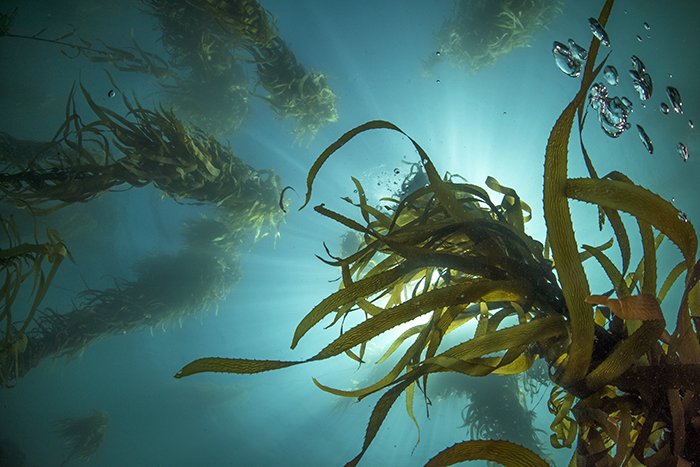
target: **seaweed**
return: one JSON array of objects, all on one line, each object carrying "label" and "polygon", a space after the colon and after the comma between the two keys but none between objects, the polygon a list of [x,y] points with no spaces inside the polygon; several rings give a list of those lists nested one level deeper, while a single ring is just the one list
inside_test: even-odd
[{"label": "seaweed", "polygon": [[[22,243],[12,218],[0,218],[0,225],[8,242],[0,250],[0,269],[4,274],[4,279],[0,288],[0,322],[2,326],[0,333],[0,384],[5,387],[12,387],[21,375],[21,362],[27,349],[29,329],[40,305],[65,257],[70,257],[67,248],[56,232],[50,229],[46,230],[47,242]],[[19,293],[30,279],[33,284],[31,289],[32,301],[19,327],[15,326],[13,318],[13,305]]]},{"label": "seaweed", "polygon": [[[363,321],[342,333],[315,355],[302,361],[258,360],[234,358],[202,358],[185,365],[175,376],[180,379],[199,372],[256,373],[329,358],[344,353],[359,361],[368,342],[383,332],[422,316],[425,322],[406,330],[384,355],[395,353],[406,340],[411,343],[384,377],[365,387],[349,390],[335,389],[313,379],[318,388],[337,395],[362,398],[382,391],[372,411],[361,450],[347,465],[356,465],[372,443],[394,402],[405,393],[407,414],[412,420],[416,385],[426,389],[430,374],[454,372],[473,377],[516,374],[529,369],[537,357],[547,362],[554,385],[547,405],[554,417],[550,442],[555,447],[576,445],[573,463],[581,465],[700,463],[700,432],[697,422],[700,412],[700,344],[697,327],[700,298],[700,262],[697,258],[697,235],[691,223],[669,202],[618,172],[598,176],[579,136],[590,177],[572,179],[568,174],[569,139],[577,113],[580,133],[586,93],[606,59],[595,65],[599,42],[593,41],[579,91],[557,119],[546,146],[543,188],[544,210],[551,261],[546,247],[526,234],[524,228],[530,211],[514,190],[491,179],[486,184],[504,197],[497,205],[482,188],[439,175],[426,151],[398,127],[386,121],[372,121],[348,131],[322,153],[309,170],[304,208],[310,201],[314,182],[325,162],[346,143],[367,130],[388,129],[406,136],[418,153],[429,182],[404,198],[389,217],[368,206],[360,190],[356,204],[364,221],[357,221],[318,204],[314,210],[363,236],[360,248],[348,256],[323,261],[341,269],[341,289],[324,299],[301,320],[292,338],[292,349],[311,328],[329,319],[334,326],[352,313],[365,315]],[[577,246],[569,207],[569,199],[594,204],[611,224],[628,214],[638,225],[643,253],[637,268],[629,275],[629,239],[624,229],[615,229],[615,239],[600,246]],[[445,465],[471,459],[486,459],[507,464],[547,465],[536,453],[514,443],[494,440],[473,440],[454,445],[434,457],[427,465]],[[656,249],[664,237],[672,241],[681,253],[682,261],[663,282],[663,291],[685,271],[685,286],[678,310],[676,330],[667,331],[657,291]],[[592,294],[582,262],[596,260],[608,276],[612,289]],[[442,351],[443,337],[478,317],[474,336]],[[603,251],[615,243],[623,254],[621,269]],[[607,0],[597,20],[605,26],[614,0]],[[518,324],[502,327],[506,317],[512,317]]]},{"label": "seaweed", "polygon": [[64,440],[66,445],[67,453],[64,459],[60,465],[64,467],[70,460],[79,459],[85,461],[90,460],[99,449],[106,433],[106,428],[109,421],[109,414],[103,410],[93,410],[92,414],[86,417],[61,419],[56,424],[56,431]]},{"label": "seaweed", "polygon": [[[444,24],[436,35],[437,45],[440,55],[459,67],[471,72],[476,72],[491,65],[514,49],[528,46],[536,32],[544,28],[560,10],[563,2],[559,0],[553,2],[544,0],[458,0],[454,12]],[[429,60],[428,65],[433,66],[437,60],[436,56]]]}]

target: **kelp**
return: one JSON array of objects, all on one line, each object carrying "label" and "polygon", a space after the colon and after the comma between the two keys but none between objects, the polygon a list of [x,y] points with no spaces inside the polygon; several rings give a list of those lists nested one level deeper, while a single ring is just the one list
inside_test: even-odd
[{"label": "kelp", "polygon": [[208,11],[212,18],[230,34],[241,38],[248,43],[259,48],[267,47],[278,35],[274,20],[268,11],[256,0],[236,0],[232,1],[212,0],[200,0],[197,5]]},{"label": "kelp", "polygon": [[298,140],[315,135],[321,126],[328,123],[337,121],[338,117],[336,106],[337,97],[328,84],[325,75],[312,70],[308,72],[303,65],[298,62],[294,54],[283,40],[279,37],[275,37],[265,48],[248,48],[255,61],[258,74],[259,84],[267,91],[267,95],[262,97],[267,101],[277,114],[285,118],[290,117],[297,121],[295,132]]},{"label": "kelp", "polygon": [[66,118],[53,141],[44,147],[51,157],[40,155],[10,172],[0,174],[0,191],[4,200],[20,207],[33,207],[36,213],[49,212],[66,204],[87,201],[117,188],[152,185],[176,200],[211,204],[219,207],[223,217],[237,230],[253,226],[258,236],[275,231],[284,214],[277,208],[277,198],[280,188],[279,178],[270,171],[256,171],[237,157],[232,150],[198,128],[186,126],[172,111],[146,109],[136,100],[123,99],[130,119],[96,103],[87,90],[81,86],[84,98],[98,119],[86,124],[77,112],[74,91],[70,95],[66,109]]},{"label": "kelp", "polygon": [[[38,312],[32,326],[24,332],[24,349],[15,359],[14,376],[19,379],[47,357],[74,357],[82,354],[90,343],[102,338],[128,333],[145,328],[160,328],[179,323],[184,319],[218,307],[221,300],[228,295],[240,276],[238,255],[239,243],[232,244],[208,242],[204,239],[190,237],[187,247],[174,254],[159,254],[144,258],[137,264],[135,280],[118,280],[113,287],[99,290],[88,289],[79,294],[73,309],[64,313],[50,308]],[[0,363],[0,370],[7,373],[12,362],[4,358]]]},{"label": "kelp", "polygon": [[109,421],[109,414],[103,410],[93,410],[92,414],[86,417],[62,419],[56,422],[56,431],[60,437],[64,439],[67,453],[60,465],[63,466],[74,460],[89,461],[99,449],[104,439]]},{"label": "kelp", "polygon": [[[0,384],[5,387],[12,387],[21,374],[20,364],[27,349],[30,326],[44,297],[62,262],[70,254],[55,230],[47,229],[46,235],[48,240],[44,243],[22,243],[12,218],[0,218],[0,223],[6,242],[0,249],[0,268],[4,276],[0,290],[0,338]],[[18,296],[31,279],[32,284],[31,291],[31,304],[23,310],[20,319],[13,312],[13,307]],[[16,322],[21,322],[17,327]]]},{"label": "kelp", "polygon": [[460,0],[456,2],[455,9],[436,35],[437,49],[440,53],[429,60],[428,65],[432,66],[440,59],[446,59],[459,67],[471,72],[476,72],[493,64],[504,55],[517,48],[529,46],[534,34],[546,27],[561,8],[563,1],[531,0]]},{"label": "kelp", "polygon": [[[311,328],[329,319],[334,326],[351,314],[364,315],[364,320],[342,333],[313,357],[299,361],[204,358],[188,363],[175,376],[179,378],[202,372],[257,373],[327,358],[347,352],[355,361],[375,336],[420,317],[424,318],[396,339],[409,346],[390,345],[389,353],[405,349],[385,376],[365,387],[342,391],[313,380],[320,389],[339,395],[362,398],[381,391],[368,423],[361,451],[348,465],[356,465],[370,446],[395,401],[405,393],[407,414],[412,418],[416,384],[425,389],[431,374],[451,371],[471,376],[522,373],[537,357],[547,362],[554,385],[548,405],[553,416],[551,442],[555,448],[576,444],[575,465],[659,465],[700,463],[700,396],[700,345],[697,328],[700,270],[695,229],[669,202],[617,172],[598,177],[586,152],[589,179],[568,177],[568,143],[575,115],[581,112],[587,91],[604,62],[595,65],[599,40],[593,39],[580,89],[552,128],[545,153],[544,212],[552,262],[543,245],[528,236],[523,229],[529,212],[515,191],[491,178],[486,184],[504,196],[498,205],[481,188],[440,176],[426,152],[407,135],[419,155],[429,183],[403,198],[389,217],[368,206],[360,188],[357,201],[346,199],[360,211],[363,223],[319,205],[315,210],[363,236],[357,252],[323,261],[341,268],[341,288],[320,302],[301,321],[293,336],[292,349]],[[611,242],[579,252],[568,203],[569,198],[597,205],[611,223],[623,213],[632,217],[639,227],[643,255],[634,273],[626,274],[631,258],[626,230],[614,229],[623,264],[619,269],[604,252]],[[465,460],[488,459],[512,465],[546,465],[543,459],[522,447],[504,441],[480,440],[460,443],[440,453],[429,465],[447,465]],[[657,284],[656,250],[662,237],[654,238],[654,228],[679,248],[683,260],[662,283],[673,282],[684,268],[685,284],[673,333],[666,332]],[[327,159],[349,141],[368,130],[385,129],[406,134],[390,122],[372,121],[347,132],[319,156],[308,173],[305,205],[309,203],[314,182]],[[593,258],[603,267],[613,288],[592,294],[581,262]],[[456,345],[442,351],[443,337],[478,317],[475,333]],[[605,26],[614,1],[607,0],[598,21]],[[501,327],[507,317],[518,324]]]}]

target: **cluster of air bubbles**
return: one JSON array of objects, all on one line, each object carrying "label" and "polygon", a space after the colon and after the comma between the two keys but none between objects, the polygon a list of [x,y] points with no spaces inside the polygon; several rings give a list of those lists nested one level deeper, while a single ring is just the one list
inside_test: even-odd
[{"label": "cluster of air bubbles", "polygon": [[[601,128],[608,137],[616,138],[631,127],[629,117],[633,110],[633,102],[627,97],[610,97],[606,86],[617,86],[620,82],[620,76],[616,67],[611,64],[604,66],[602,72],[603,82],[595,82],[589,90],[588,103],[592,109],[596,111]],[[560,70],[568,76],[575,78],[580,76],[583,64],[588,59],[588,51],[572,39],[568,39],[568,46],[563,43],[554,41],[552,51],[555,63]],[[653,81],[643,61],[636,54],[630,57],[632,67],[627,71],[633,87],[637,94],[643,108],[653,95]],[[662,101],[658,108],[663,115],[669,115],[672,109],[676,114],[683,114],[683,107],[680,93],[675,86],[666,86],[667,102]],[[610,39],[602,25],[594,18],[589,18],[588,22],[592,33],[605,47],[610,47]],[[649,135],[641,125],[636,125],[639,137],[648,153],[653,154],[654,146]],[[686,162],[690,156],[686,145],[681,142],[676,146],[677,154]],[[651,30],[649,23],[644,22],[642,26],[647,31]],[[694,129],[694,120],[688,120],[689,128]],[[642,42],[642,36],[637,36],[638,41]],[[673,77],[672,73],[668,75],[669,79]]]},{"label": "cluster of air bubbles", "polygon": [[589,91],[588,98],[589,105],[598,113],[598,119],[601,127],[605,134],[613,138],[617,138],[625,131],[630,128],[628,118],[631,111],[619,97],[609,97],[607,87],[601,83],[594,83]]},{"label": "cluster of air bubbles", "polygon": [[590,28],[593,34],[606,48],[611,46],[608,34],[596,19],[591,17],[588,20]]},{"label": "cluster of air bubbles", "polygon": [[571,77],[577,78],[576,77],[580,76],[582,65],[582,63],[572,51],[569,47],[557,41],[554,40],[552,52],[557,66],[562,72]]},{"label": "cluster of air bubbles", "polygon": [[617,69],[611,65],[607,65],[603,70],[603,76],[606,81],[610,86],[616,86],[619,82],[619,75]]}]

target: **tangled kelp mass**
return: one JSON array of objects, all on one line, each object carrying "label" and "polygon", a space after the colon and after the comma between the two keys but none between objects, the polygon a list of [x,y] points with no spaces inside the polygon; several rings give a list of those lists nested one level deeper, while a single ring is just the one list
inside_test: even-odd
[{"label": "tangled kelp mass", "polygon": [[[177,200],[207,203],[217,206],[237,229],[252,225],[259,235],[275,231],[283,215],[277,207],[279,180],[271,171],[258,172],[237,158],[230,148],[196,128],[188,127],[177,118],[173,112],[162,109],[153,111],[124,99],[124,103],[133,119],[129,120],[109,109],[97,104],[83,87],[83,94],[98,119],[85,125],[75,109],[75,98],[71,92],[66,112],[66,119],[53,142],[45,145],[35,143],[32,147],[45,147],[40,154],[22,165],[14,163],[8,165],[5,173],[0,174],[0,189],[3,199],[22,208],[44,209],[48,212],[66,204],[90,200],[122,185],[137,187],[152,184],[165,194]],[[3,145],[3,152],[13,153],[13,145]]]},{"label": "tangled kelp mass", "polygon": [[455,11],[443,25],[436,36],[439,53],[452,63],[468,71],[475,72],[494,63],[502,56],[519,47],[527,47],[531,42],[533,35],[545,27],[560,10],[564,1],[530,0],[458,0],[455,6]]},{"label": "tangled kelp mass", "polygon": [[[85,98],[98,119],[86,125],[77,113],[74,97],[71,92],[64,123],[53,142],[46,144],[21,142],[6,136],[1,151],[13,156],[5,159],[9,171],[0,175],[0,185],[4,201],[29,210],[32,214],[51,213],[72,203],[88,201],[122,185],[137,187],[151,184],[175,200],[209,204],[216,207],[216,217],[187,222],[185,229],[186,247],[174,255],[160,254],[143,260],[138,267],[135,281],[119,281],[112,289],[84,291],[71,312],[48,309],[37,314],[38,306],[67,250],[54,231],[47,231],[49,242],[44,245],[20,244],[12,221],[2,224],[11,241],[2,264],[8,275],[2,297],[5,302],[3,345],[0,361],[0,376],[4,385],[11,385],[47,356],[69,356],[80,354],[88,344],[98,338],[128,332],[148,326],[156,327],[217,306],[238,280],[238,255],[248,235],[254,235],[256,240],[270,233],[276,235],[284,213],[277,207],[280,179],[271,171],[256,171],[235,156],[231,150],[200,130],[186,127],[170,110],[151,111],[124,99],[132,121],[96,103],[83,87]],[[11,305],[22,284],[31,274],[21,271],[24,263],[33,263],[36,298],[21,327],[17,330],[12,324]],[[45,281],[42,263],[47,257],[51,267]]]},{"label": "tangled kelp mass", "polygon": [[[292,347],[313,327],[330,315],[336,325],[352,313],[362,313],[365,319],[339,336],[313,357],[299,361],[204,358],[182,367],[176,378],[202,372],[256,373],[329,358],[343,353],[362,363],[367,343],[385,331],[424,315],[428,321],[406,329],[386,353],[396,352],[405,340],[410,345],[387,375],[365,388],[344,391],[314,381],[319,388],[337,395],[359,397],[383,391],[372,412],[361,451],[348,465],[356,465],[376,436],[392,405],[405,392],[406,410],[411,420],[416,386],[425,391],[430,374],[450,371],[472,376],[521,373],[538,357],[547,360],[555,385],[548,404],[553,415],[552,446],[577,446],[573,461],[578,465],[620,465],[627,463],[646,465],[687,464],[700,462],[700,430],[696,424],[700,413],[700,345],[697,324],[700,295],[700,263],[697,259],[697,236],[693,227],[672,204],[618,172],[599,177],[584,147],[588,178],[568,178],[569,139],[576,114],[581,123],[587,92],[606,60],[595,66],[599,42],[593,39],[579,92],[559,117],[550,134],[545,157],[544,210],[552,261],[543,246],[524,233],[526,207],[515,191],[489,178],[487,185],[504,196],[500,205],[495,205],[481,188],[440,177],[427,153],[410,136],[430,183],[398,203],[390,217],[367,204],[361,185],[356,181],[358,201],[347,200],[359,209],[364,222],[358,222],[320,205],[314,210],[362,234],[365,242],[355,254],[326,261],[342,269],[342,287],[311,310],[295,330]],[[482,440],[461,442],[436,455],[427,465],[448,465],[465,460],[484,459],[510,465],[546,465],[545,461],[524,447],[506,441]],[[568,199],[592,203],[613,226],[623,265],[619,269],[604,250],[611,245],[577,247]],[[390,122],[373,121],[349,131],[322,153],[308,172],[306,206],[319,170],[333,153],[363,131],[382,128],[406,134]],[[685,270],[685,287],[678,309],[676,330],[667,332],[661,306],[667,290]],[[656,249],[663,238],[669,238],[679,249],[683,258],[658,288]],[[635,272],[629,273],[630,241],[620,221],[621,213],[629,214],[639,227],[643,255]],[[595,259],[606,273],[612,288],[592,295],[582,262]],[[478,316],[479,320],[473,337],[440,352],[443,337]],[[614,1],[607,1],[597,21],[605,26]],[[499,329],[506,316],[519,324]]]}]

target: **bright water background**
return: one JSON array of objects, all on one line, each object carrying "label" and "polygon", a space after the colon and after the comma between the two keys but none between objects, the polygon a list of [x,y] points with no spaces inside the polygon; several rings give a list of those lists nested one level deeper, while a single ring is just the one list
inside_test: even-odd
[{"label": "bright water background", "polygon": [[[310,209],[291,211],[275,245],[268,237],[242,256],[243,277],[219,309],[176,326],[109,338],[95,343],[79,359],[46,361],[27,375],[16,388],[0,392],[0,437],[13,440],[26,451],[30,465],[57,466],[63,454],[61,441],[53,431],[53,420],[87,414],[91,408],[107,409],[111,416],[107,437],[92,463],[102,466],[340,465],[358,453],[375,396],[349,404],[314,387],[312,375],[326,384],[350,388],[356,367],[345,358],[253,376],[199,375],[178,381],[172,377],[183,364],[201,356],[231,356],[293,360],[310,357],[336,335],[322,330],[311,332],[294,352],[288,349],[297,322],[335,287],[336,271],[313,257],[323,253],[322,240],[336,248],[343,230]],[[602,1],[569,2],[550,27],[536,35],[531,47],[515,50],[492,67],[470,76],[442,62],[430,77],[423,74],[423,62],[436,53],[434,35],[452,10],[452,1],[310,1],[268,0],[262,2],[277,18],[280,34],[307,68],[322,71],[339,97],[340,122],[324,127],[308,147],[293,145],[293,122],[280,120],[259,101],[254,101],[247,125],[228,139],[237,155],[257,169],[272,168],[302,194],[307,170],[318,154],[345,131],[372,118],[395,122],[423,146],[440,170],[459,174],[480,185],[489,174],[515,189],[534,209],[528,233],[544,240],[541,198],[544,146],[553,123],[580,85],[556,69],[551,54],[552,41],[572,38],[587,47],[591,35],[586,18],[597,15]],[[674,202],[696,225],[700,220],[699,194],[700,130],[688,128],[688,118],[700,119],[698,5],[692,1],[657,2],[618,1],[607,28],[613,44],[610,60],[620,71],[623,84],[613,91],[634,101],[633,128],[616,141],[608,138],[592,123],[585,131],[586,144],[600,175],[616,169]],[[106,219],[77,245],[70,245],[77,263],[65,262],[44,305],[67,311],[85,281],[96,289],[111,287],[113,278],[131,278],[133,263],[148,254],[178,250],[181,220],[198,216],[202,208],[179,206],[150,188],[106,195],[93,205]],[[48,140],[61,122],[67,92],[75,81],[81,81],[103,105],[117,105],[106,97],[110,86],[102,66],[80,59],[70,60],[49,44],[0,38],[0,129],[22,139]],[[20,6],[14,32],[33,33],[46,26],[56,37],[74,23],[82,36],[126,48],[131,32],[146,50],[159,50],[155,19],[141,12],[137,1],[28,1],[3,3],[3,9]],[[339,197],[353,194],[351,175],[359,176],[375,201],[395,187],[393,169],[417,158],[409,142],[398,134],[379,131],[358,138],[333,157],[320,174],[312,203],[340,207]],[[411,455],[416,433],[399,400],[363,461],[363,465],[420,465],[440,450],[464,438],[460,415],[466,399],[454,398],[435,403],[428,421],[417,403],[422,441]],[[642,57],[655,82],[654,96],[643,110],[626,75],[632,53]],[[602,244],[611,234],[598,232],[595,208],[572,204],[579,243]],[[142,75],[115,74],[122,89],[135,91],[145,105],[159,100],[158,89]],[[685,115],[661,115],[657,109],[667,84],[675,85],[683,96]],[[653,157],[646,153],[634,129],[635,122],[644,125],[657,147]],[[661,271],[668,271],[679,259],[678,250],[666,243],[661,250]],[[664,306],[671,327],[679,296],[677,287]],[[547,430],[550,417],[544,400],[537,407],[538,427]],[[569,173],[586,175],[574,143]],[[600,271],[591,266],[593,291],[608,289]],[[674,151],[679,140],[690,148],[690,160],[685,164]],[[548,452],[558,465],[564,465],[570,453]],[[638,245],[635,227],[630,224],[633,245]],[[301,201],[290,192],[293,205]]]}]

